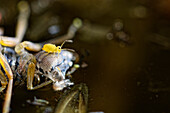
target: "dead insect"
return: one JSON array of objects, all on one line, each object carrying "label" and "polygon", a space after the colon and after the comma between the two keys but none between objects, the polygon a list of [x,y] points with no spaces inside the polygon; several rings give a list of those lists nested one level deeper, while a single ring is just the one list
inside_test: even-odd
[{"label": "dead insect", "polygon": [[[61,90],[65,87],[69,86],[74,84],[64,76],[66,75],[68,69],[73,65],[73,61],[76,59],[72,52],[67,50],[61,49],[61,48],[66,41],[63,40],[67,40],[73,38],[76,32],[80,27],[81,26],[80,22],[80,18],[78,21],[78,25],[75,20],[74,20],[72,25],[70,27],[67,34],[57,39],[58,41],[55,39],[46,42],[53,42],[51,43],[59,42],[63,42],[62,46],[57,46],[58,49],[56,51],[48,49],[48,47],[53,49],[57,49],[56,48],[52,48],[55,46],[50,46],[46,45],[44,48],[45,51],[40,51],[42,47],[42,43],[33,43],[29,41],[25,41],[21,43],[22,38],[23,39],[27,26],[29,14],[29,7],[27,2],[23,1],[22,0],[19,4],[20,13],[17,25],[16,37],[14,38],[12,37],[0,36],[0,61],[1,66],[0,73],[0,80],[1,84],[0,91],[1,93],[5,88],[6,90],[6,93],[3,108],[3,113],[7,113],[9,112],[12,90],[13,84],[13,80],[15,80],[16,79],[18,84],[21,84],[26,81],[28,90],[34,90],[42,87],[47,85],[51,83],[53,83],[53,89],[56,90]],[[38,52],[36,55],[32,54],[25,50],[26,49],[32,51]],[[39,82],[36,82],[35,86],[33,86],[33,83],[35,79]],[[15,50],[12,48],[8,48],[14,46]],[[9,46],[7,47],[2,47],[1,45],[5,46]],[[48,51],[53,51],[51,55],[51,52]],[[44,78],[42,83],[42,78]],[[7,89],[6,89],[7,84],[8,85]],[[49,52],[49,54],[46,53]]]}]

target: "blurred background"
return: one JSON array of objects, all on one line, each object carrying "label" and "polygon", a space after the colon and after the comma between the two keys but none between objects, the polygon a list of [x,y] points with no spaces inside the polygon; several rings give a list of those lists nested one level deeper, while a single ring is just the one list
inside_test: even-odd
[{"label": "blurred background", "polygon": [[[73,19],[77,17],[83,20],[83,25],[74,38],[74,44],[66,44],[65,47],[73,48],[79,53],[81,60],[87,64],[87,67],[78,69],[72,76],[72,80],[75,84],[86,83],[89,89],[89,100],[88,111],[101,111],[105,113],[170,113],[170,108],[169,104],[170,100],[170,58],[170,6],[169,8],[170,0],[155,0],[153,1],[143,0],[65,0],[27,0],[31,8],[31,14],[28,27],[24,40],[28,40],[34,42],[40,42],[60,36],[66,33],[70,24],[71,24]],[[59,95],[63,92],[54,92],[52,88],[44,89],[43,88],[35,91],[28,91],[25,86],[23,87],[14,87],[13,91],[11,107],[13,113],[45,112],[45,109],[52,107],[54,109],[57,102],[57,95]],[[17,5],[20,0],[0,0],[0,25],[4,30],[4,36],[15,36],[15,32],[18,15]],[[33,99],[34,95],[38,98],[47,99],[51,104],[46,108],[30,105],[25,101],[29,99]],[[3,98],[0,101],[2,107]],[[54,110],[47,110],[51,113]]]}]

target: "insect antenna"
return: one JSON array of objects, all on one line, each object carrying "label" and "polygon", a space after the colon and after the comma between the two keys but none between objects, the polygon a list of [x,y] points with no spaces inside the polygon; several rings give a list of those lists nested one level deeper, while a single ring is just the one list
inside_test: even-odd
[{"label": "insect antenna", "polygon": [[[66,42],[73,43],[73,41],[71,40],[65,40],[61,45],[60,47],[62,48],[62,47]],[[66,50],[70,51],[75,52],[75,50],[67,48],[65,48],[61,50]]]},{"label": "insect antenna", "polygon": [[63,45],[67,42],[72,43],[74,41],[70,40],[65,40],[61,45],[60,47],[62,48]]}]

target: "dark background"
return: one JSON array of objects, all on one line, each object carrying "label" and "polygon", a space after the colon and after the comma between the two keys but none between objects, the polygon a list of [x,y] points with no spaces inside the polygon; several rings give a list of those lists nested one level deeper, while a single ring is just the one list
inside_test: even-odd
[{"label": "dark background", "polygon": [[[78,32],[74,38],[74,44],[66,44],[65,47],[73,48],[79,53],[83,61],[87,63],[88,67],[79,69],[72,75],[74,84],[86,83],[89,89],[89,111],[102,111],[106,113],[170,113],[170,107],[169,103],[170,99],[170,65],[170,45],[170,7],[169,9],[170,0],[153,0],[155,1],[142,0],[80,0],[28,0],[31,8],[31,15],[29,21],[29,25],[24,40],[28,40],[36,42],[44,41],[65,34],[74,17],[78,17],[82,19],[84,23],[82,28]],[[57,102],[55,98],[63,92],[54,92],[51,87],[51,86],[34,91],[28,91],[25,86],[20,87],[14,86],[11,107],[13,113],[26,112],[24,113],[37,112],[43,112],[45,108],[26,104],[26,100],[31,99],[35,96],[38,98],[44,99],[50,101],[49,107],[55,108]],[[15,36],[15,29],[18,15],[17,4],[20,0],[0,0],[0,12],[2,16],[0,25],[5,29],[5,36]],[[123,36],[115,34],[120,30],[115,30],[114,26],[117,21],[122,23],[123,27],[121,31],[124,33]],[[49,31],[49,28],[53,26],[56,30],[52,35]],[[2,107],[3,98],[0,101]]]}]

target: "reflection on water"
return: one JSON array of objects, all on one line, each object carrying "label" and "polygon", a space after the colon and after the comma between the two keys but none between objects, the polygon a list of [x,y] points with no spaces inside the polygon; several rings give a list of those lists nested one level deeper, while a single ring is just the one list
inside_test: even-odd
[{"label": "reflection on water", "polygon": [[[46,39],[55,37],[47,32],[52,25],[59,27],[58,32],[64,33],[69,23],[73,17],[81,17],[84,21],[84,27],[79,31],[74,40],[73,44],[67,45],[71,48],[74,48],[80,55],[83,61],[84,61],[89,65],[86,68],[77,70],[73,75],[73,80],[75,84],[82,83],[86,83],[89,89],[89,111],[102,111],[106,113],[166,113],[169,109],[168,104],[170,100],[169,96],[170,92],[169,73],[170,55],[169,46],[170,42],[169,37],[170,24],[169,19],[168,10],[163,14],[162,9],[168,9],[168,7],[162,8],[167,5],[163,4],[160,0],[156,0],[153,4],[145,0],[137,1],[113,0],[115,1],[108,0],[104,1],[100,0],[95,0],[92,2],[84,0],[80,2],[81,1],[76,0],[73,2],[70,0],[66,1],[54,2],[51,0],[47,3],[53,6],[42,6],[36,13],[34,10],[30,22],[34,24],[30,26],[30,30],[27,32],[26,39],[35,40],[31,37],[36,37],[35,41],[39,41],[43,37]],[[47,88],[34,91],[27,91],[25,87],[15,87],[13,92],[12,101],[12,112],[16,113],[23,112],[33,112],[31,111],[42,112],[40,106],[33,106],[26,103],[26,100],[32,99],[35,96],[42,99],[48,100],[50,103],[48,107],[50,106],[54,109],[58,100],[58,98],[62,92],[55,92],[51,89],[47,87]],[[114,36],[115,30],[113,29],[115,20],[122,20],[123,25],[119,23],[122,31],[128,34],[128,40],[130,44],[126,46],[121,46],[122,42],[118,40],[113,37],[108,40],[107,33],[113,33],[112,36]],[[41,30],[34,36],[36,29],[42,28],[43,18],[47,23],[48,19],[44,15],[51,15],[48,17],[52,18],[54,14],[55,16],[54,20],[50,23],[45,25],[46,29]],[[14,25],[7,24],[9,26],[5,26],[7,21],[14,22],[8,17],[3,24],[7,30],[6,34],[12,34],[8,27]],[[33,9],[36,3],[30,1]],[[36,25],[36,21],[42,24],[40,26]],[[42,19],[37,18],[40,14]],[[14,13],[11,17],[15,17]],[[170,0],[166,0],[167,3]],[[55,5],[60,7],[54,7]],[[41,13],[45,11],[45,14]],[[123,43],[127,43],[124,40]],[[2,105],[2,98],[1,103]]]}]

